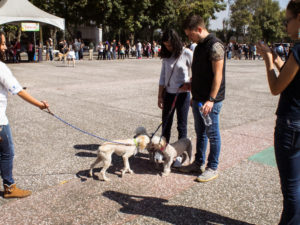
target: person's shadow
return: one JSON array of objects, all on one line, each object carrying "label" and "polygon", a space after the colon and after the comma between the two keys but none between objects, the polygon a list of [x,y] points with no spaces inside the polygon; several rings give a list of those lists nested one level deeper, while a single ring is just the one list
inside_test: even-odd
[{"label": "person's shadow", "polygon": [[113,191],[105,191],[102,195],[108,198],[119,203],[122,207],[119,211],[123,213],[139,215],[156,218],[162,221],[177,225],[190,224],[215,224],[238,225],[253,225],[246,222],[241,221],[233,219],[210,212],[203,210],[195,208],[182,206],[178,205],[170,205],[166,204],[168,200],[160,198],[131,195]]}]

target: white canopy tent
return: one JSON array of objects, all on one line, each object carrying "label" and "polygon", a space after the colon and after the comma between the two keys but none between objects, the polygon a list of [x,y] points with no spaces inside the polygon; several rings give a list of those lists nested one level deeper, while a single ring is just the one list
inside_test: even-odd
[{"label": "white canopy tent", "polygon": [[28,22],[30,21],[44,23],[52,25],[57,27],[63,30],[65,30],[65,19],[50,14],[38,8],[31,3],[27,0],[1,0],[0,5],[0,24],[12,23],[19,22]]}]

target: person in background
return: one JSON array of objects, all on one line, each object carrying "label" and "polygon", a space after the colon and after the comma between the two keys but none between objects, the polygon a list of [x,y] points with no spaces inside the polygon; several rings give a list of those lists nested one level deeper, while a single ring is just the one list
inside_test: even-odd
[{"label": "person in background", "polygon": [[99,59],[103,60],[104,58],[104,46],[102,42],[100,41],[97,47],[98,55],[98,56],[97,60],[101,60]]},{"label": "person in background", "polygon": [[[7,102],[7,98],[8,92],[14,95],[18,95],[20,97],[24,100],[41,109],[45,109],[50,106],[44,101],[39,101],[37,100],[24,90],[23,91],[22,87],[13,75],[11,71],[4,63],[0,62],[0,169],[1,177],[3,182],[4,190],[4,198],[20,198],[29,196],[31,193],[31,191],[19,189],[16,185],[13,176],[13,170],[14,148],[11,130],[6,113]],[[0,57],[1,61],[3,60],[4,53],[7,48],[4,33],[0,32]]]},{"label": "person in background", "polygon": [[16,41],[14,47],[16,50],[16,60],[17,62],[21,62],[21,55],[20,57],[21,50],[21,46],[20,39],[16,39]]},{"label": "person in background", "polygon": [[49,51],[50,45],[48,39],[46,42],[46,61],[49,61],[50,59]]},{"label": "person in background", "polygon": [[[257,51],[264,59],[266,68],[268,81],[270,90],[273,95],[280,95],[279,101],[276,113],[277,117],[274,136],[274,144],[276,160],[280,178],[283,197],[283,209],[279,225],[300,225],[300,90],[300,38],[300,0],[292,0],[287,4],[285,25],[287,33],[295,43],[285,63],[282,60],[280,56],[266,45],[262,43],[257,43]],[[275,71],[276,67],[278,70],[278,76]]]},{"label": "person in background", "polygon": [[49,55],[50,61],[53,61],[53,41],[50,37],[49,39]]},{"label": "person in background", "polygon": [[93,60],[94,47],[94,43],[91,41],[89,44],[89,60]]}]

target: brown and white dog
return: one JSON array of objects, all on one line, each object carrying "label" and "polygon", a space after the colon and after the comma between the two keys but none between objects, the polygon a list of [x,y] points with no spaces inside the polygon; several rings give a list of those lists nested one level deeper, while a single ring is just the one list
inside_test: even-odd
[{"label": "brown and white dog", "polygon": [[124,164],[124,168],[122,170],[122,177],[127,171],[131,174],[134,172],[130,168],[128,159],[133,155],[134,155],[140,151],[143,151],[149,143],[150,139],[147,134],[146,129],[142,127],[136,128],[136,132],[135,138],[128,139],[122,140],[114,140],[114,142],[123,143],[125,144],[121,144],[106,142],[99,147],[97,158],[94,163],[90,165],[89,175],[92,176],[93,174],[93,169],[97,163],[103,162],[103,167],[100,173],[104,181],[110,181],[106,176],[106,171],[111,164],[113,152],[119,156],[122,156]]},{"label": "brown and white dog", "polygon": [[[153,136],[149,144],[147,149],[154,154],[154,152],[158,152],[163,155],[164,160],[163,165],[164,169],[163,170],[162,176],[167,176],[170,174],[171,170],[171,166],[174,160],[177,156],[187,156],[185,155],[186,153],[189,158],[189,163],[191,163],[192,155],[192,144],[190,139],[186,138],[181,139],[171,144],[167,144],[165,137]],[[186,158],[186,157],[183,157],[183,163],[182,161],[183,164]]]}]

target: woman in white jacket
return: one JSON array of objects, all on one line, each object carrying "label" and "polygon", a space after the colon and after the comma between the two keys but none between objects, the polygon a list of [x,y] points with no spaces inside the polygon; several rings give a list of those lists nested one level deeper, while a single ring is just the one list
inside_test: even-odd
[{"label": "woman in white jacket", "polygon": [[[42,109],[49,108],[47,102],[43,101],[39,101],[30,95],[23,89],[10,70],[3,62],[0,62],[0,171],[3,182],[4,188],[4,198],[19,198],[28,196],[32,193],[30,191],[24,190],[17,188],[13,178],[12,172],[13,168],[14,148],[11,132],[10,126],[7,118],[5,113],[7,105],[7,96],[9,91],[12,95],[16,95],[16,94],[26,101]],[[6,44],[4,33],[0,32],[0,52],[1,60],[3,60],[5,51],[7,49]]]}]

